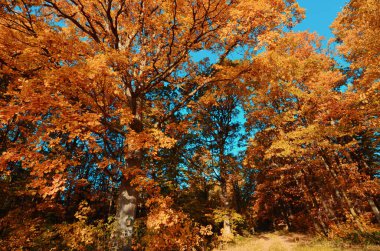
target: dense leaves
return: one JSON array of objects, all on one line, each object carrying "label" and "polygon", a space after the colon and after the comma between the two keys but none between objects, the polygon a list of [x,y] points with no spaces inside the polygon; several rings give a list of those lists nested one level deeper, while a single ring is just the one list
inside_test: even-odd
[{"label": "dense leaves", "polygon": [[380,8],[378,1],[349,1],[332,26],[337,37],[338,51],[348,61],[345,69],[322,50],[316,34],[287,32],[305,16],[302,10],[294,0],[225,1],[181,0],[141,1],[106,0],[96,1],[36,0],[14,1],[2,0],[0,4],[0,184],[1,188],[0,223],[1,246],[11,249],[57,249],[82,250],[91,249],[186,250],[211,248],[220,242],[232,240],[234,234],[250,234],[253,228],[266,230],[286,227],[290,230],[343,235],[355,230],[372,231],[380,224],[379,201],[379,69],[378,18],[374,11]]}]

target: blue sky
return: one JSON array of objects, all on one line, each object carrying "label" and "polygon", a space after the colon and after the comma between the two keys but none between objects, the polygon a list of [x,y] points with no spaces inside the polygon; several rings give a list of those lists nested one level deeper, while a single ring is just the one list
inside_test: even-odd
[{"label": "blue sky", "polygon": [[[296,31],[304,31],[315,32],[319,35],[324,37],[325,41],[325,45],[328,40],[333,37],[330,26],[339,13],[348,1],[349,0],[297,0],[300,6],[306,10],[306,18],[298,25],[293,29]],[[210,57],[211,62],[215,63],[218,57],[215,55],[213,55],[207,51],[201,51],[192,53],[193,58],[197,61],[201,60],[205,57]]]},{"label": "blue sky", "polygon": [[[326,45],[326,43],[329,39],[334,37],[331,31],[330,26],[337,16],[342,9],[349,0],[298,0],[299,5],[306,10],[306,18],[298,25],[293,29],[296,31],[304,31],[315,32],[319,35],[324,37],[325,42],[322,44]],[[237,118],[237,120],[244,123],[245,122],[244,113],[241,111]],[[240,151],[245,149],[245,147],[235,147],[232,152],[236,154]]]},{"label": "blue sky", "polygon": [[295,31],[302,31],[307,30],[311,32],[316,32],[327,40],[333,37],[333,35],[329,27],[337,15],[348,1],[349,0],[297,0],[300,6],[306,9],[306,19],[302,21],[299,25],[295,27]]}]

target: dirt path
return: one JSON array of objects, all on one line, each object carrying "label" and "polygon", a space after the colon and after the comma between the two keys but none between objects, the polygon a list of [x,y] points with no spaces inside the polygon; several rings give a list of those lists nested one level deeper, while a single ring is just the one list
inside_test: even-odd
[{"label": "dirt path", "polygon": [[220,250],[237,251],[291,251],[295,250],[297,246],[302,244],[306,242],[309,238],[304,235],[294,234],[284,235],[280,235],[273,233],[269,233],[267,234],[263,234],[253,238],[247,239],[249,240],[244,240],[236,245],[232,245]]},{"label": "dirt path", "polygon": [[349,245],[342,247],[337,247],[333,242],[327,241],[317,241],[311,237],[306,235],[298,234],[288,234],[270,233],[266,233],[254,237],[242,239],[235,244],[227,246],[221,249],[216,249],[213,251],[219,251],[223,250],[228,251],[342,251],[356,251],[360,250],[373,251],[380,251],[380,246],[356,247]]}]

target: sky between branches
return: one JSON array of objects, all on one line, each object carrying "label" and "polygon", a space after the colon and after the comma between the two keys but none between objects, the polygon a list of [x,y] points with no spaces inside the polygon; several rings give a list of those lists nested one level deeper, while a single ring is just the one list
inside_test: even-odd
[{"label": "sky between branches", "polygon": [[[322,46],[326,47],[328,40],[334,37],[334,36],[330,28],[330,26],[340,12],[348,1],[349,0],[297,0],[300,6],[305,9],[306,13],[306,18],[299,24],[294,28],[294,31],[304,31],[315,32],[323,38]],[[218,57],[209,51],[205,50],[200,51],[192,53],[193,58],[196,62],[202,60],[207,57],[211,63],[216,63]],[[239,109],[240,111],[236,119],[243,124],[246,122],[243,111]],[[245,150],[245,146],[239,147],[235,145],[232,151],[236,154],[240,151]],[[230,58],[235,59],[242,57],[237,53],[233,53]],[[343,64],[346,63],[340,57],[336,57],[337,61]],[[241,133],[245,133],[243,129]]]},{"label": "sky between branches", "polygon": [[301,31],[308,30],[311,32],[316,32],[327,40],[333,37],[333,35],[329,27],[338,14],[342,9],[348,1],[346,0],[297,0],[300,6],[306,9],[306,19],[304,20],[298,25],[295,28],[296,31]]}]

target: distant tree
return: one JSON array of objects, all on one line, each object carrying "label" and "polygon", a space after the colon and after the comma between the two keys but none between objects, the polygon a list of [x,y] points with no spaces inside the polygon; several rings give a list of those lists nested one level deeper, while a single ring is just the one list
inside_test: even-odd
[{"label": "distant tree", "polygon": [[[337,224],[348,224],[352,227],[363,230],[365,225],[369,223],[364,212],[368,212],[368,199],[378,194],[379,183],[360,171],[360,162],[353,161],[349,156],[360,147],[360,142],[356,141],[357,129],[366,127],[365,122],[358,119],[361,115],[355,104],[355,99],[349,91],[342,93],[336,89],[345,84],[345,79],[332,59],[318,52],[318,41],[314,35],[305,33],[290,33],[268,46],[266,52],[256,58],[252,67],[252,71],[247,74],[247,81],[252,88],[251,98],[247,104],[247,115],[248,125],[257,131],[248,148],[246,157],[249,166],[258,170],[255,208],[258,219],[262,225],[270,225],[283,221],[291,229],[313,229],[327,234]],[[376,208],[372,211],[376,214]]]}]

